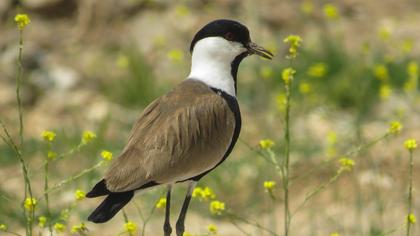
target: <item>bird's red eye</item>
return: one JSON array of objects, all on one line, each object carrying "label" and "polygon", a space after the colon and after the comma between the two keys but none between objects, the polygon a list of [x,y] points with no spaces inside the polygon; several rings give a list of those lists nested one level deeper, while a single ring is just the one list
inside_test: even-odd
[{"label": "bird's red eye", "polygon": [[232,41],[234,40],[234,34],[230,32],[227,32],[224,36],[225,39]]}]

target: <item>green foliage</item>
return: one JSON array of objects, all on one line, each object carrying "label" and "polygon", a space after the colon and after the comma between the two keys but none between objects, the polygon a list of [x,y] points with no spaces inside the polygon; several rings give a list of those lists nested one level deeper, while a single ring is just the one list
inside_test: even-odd
[{"label": "green foliage", "polygon": [[144,59],[140,52],[128,49],[123,51],[123,54],[119,56],[122,61],[120,66],[127,71],[126,75],[122,78],[114,80],[106,80],[101,86],[104,94],[110,98],[110,100],[114,101],[128,107],[136,107],[141,106],[143,107],[149,104],[153,99],[157,97],[159,90],[151,68]]}]

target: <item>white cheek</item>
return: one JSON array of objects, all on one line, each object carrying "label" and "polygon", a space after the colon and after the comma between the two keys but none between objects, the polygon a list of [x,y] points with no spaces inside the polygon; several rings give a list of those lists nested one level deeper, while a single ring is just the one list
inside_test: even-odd
[{"label": "white cheek", "polygon": [[248,50],[241,44],[242,43],[228,41],[228,42],[230,45],[231,50],[231,54],[235,57],[243,53]]},{"label": "white cheek", "polygon": [[246,49],[241,43],[237,42],[229,41],[223,38],[219,37],[210,37],[201,40],[195,45],[194,50],[194,54],[200,57],[207,57],[205,56],[215,57],[220,60],[227,61],[231,61],[237,56],[246,51]]},{"label": "white cheek", "polygon": [[194,48],[192,58],[192,65],[190,74],[187,78],[199,80],[212,87],[220,89],[235,97],[235,94],[234,80],[231,73],[231,63],[237,56],[247,51],[247,50],[241,43],[229,41],[220,37],[208,37],[197,42]]}]

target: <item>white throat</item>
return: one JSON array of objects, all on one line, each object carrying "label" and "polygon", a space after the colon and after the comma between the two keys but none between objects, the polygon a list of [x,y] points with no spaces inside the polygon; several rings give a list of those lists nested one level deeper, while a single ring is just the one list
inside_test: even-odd
[{"label": "white throat", "polygon": [[195,44],[192,55],[192,60],[191,71],[187,79],[192,79],[199,80],[207,84],[208,86],[222,90],[232,96],[236,96],[234,80],[231,73],[231,64],[234,58],[247,50],[243,47],[241,43],[229,41],[221,37],[209,37],[200,40]]}]

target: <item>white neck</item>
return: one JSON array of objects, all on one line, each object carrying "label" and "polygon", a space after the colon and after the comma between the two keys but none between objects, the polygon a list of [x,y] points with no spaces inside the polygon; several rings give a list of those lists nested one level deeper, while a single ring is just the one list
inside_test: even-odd
[{"label": "white neck", "polygon": [[200,40],[195,44],[192,55],[192,60],[191,71],[187,79],[194,79],[199,80],[207,84],[208,86],[222,90],[232,96],[236,96],[234,80],[231,73],[231,64],[235,57],[246,51],[246,50],[241,43],[229,41],[219,37],[209,37]]}]

